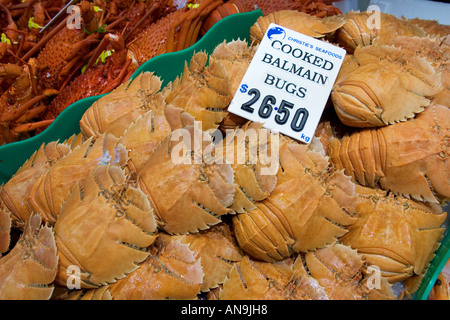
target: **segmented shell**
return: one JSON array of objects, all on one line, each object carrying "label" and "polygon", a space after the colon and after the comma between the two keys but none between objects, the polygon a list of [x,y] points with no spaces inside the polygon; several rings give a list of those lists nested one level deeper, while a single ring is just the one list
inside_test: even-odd
[{"label": "segmented shell", "polygon": [[54,289],[53,284],[57,272],[58,262],[57,252],[52,227],[41,225],[41,216],[32,214],[25,224],[24,231],[19,240],[12,250],[4,257],[0,259],[0,299],[5,300],[48,300],[51,296]]},{"label": "segmented shell", "polygon": [[344,169],[346,174],[362,185],[372,187],[377,187],[421,201],[426,201],[438,203],[450,198],[450,163],[448,159],[450,152],[449,136],[450,120],[450,108],[440,105],[432,104],[415,118],[408,121],[376,129],[365,129],[345,136],[341,139],[333,139],[330,146],[330,158],[334,166],[339,170]]},{"label": "segmented shell", "polygon": [[120,166],[124,166],[128,159],[127,152],[123,145],[119,144],[117,138],[107,132],[94,141],[92,137],[87,140],[81,145],[77,147],[60,160],[54,165],[43,173],[34,184],[30,192],[30,196],[28,200],[28,204],[33,211],[40,214],[44,220],[54,223],[58,216],[62,205],[73,186],[78,182],[85,178],[89,171],[97,165],[104,164],[112,164]]},{"label": "segmented shell", "polygon": [[257,45],[249,45],[247,41],[238,39],[230,42],[225,41],[216,46],[210,57],[224,66],[226,71],[229,75],[230,79],[230,92],[234,95],[258,47]]},{"label": "segmented shell", "polygon": [[268,263],[250,259],[247,255],[242,260],[234,265],[228,277],[219,293],[219,300],[257,300],[261,299],[274,300],[328,300],[327,294],[317,281],[308,275],[302,264],[301,258],[294,259],[288,258],[282,261],[274,263]]},{"label": "segmented shell", "polygon": [[268,28],[271,23],[274,23],[298,32],[314,38],[322,38],[329,34],[333,33],[344,25],[345,21],[344,17],[339,15],[322,18],[319,18],[309,14],[294,10],[280,10],[258,18],[254,25],[250,29],[250,41],[258,43],[261,41]]},{"label": "segmented shell", "polygon": [[137,172],[145,163],[153,151],[167,135],[171,134],[174,130],[183,128],[194,123],[194,118],[186,113],[181,108],[177,108],[170,105],[162,105],[157,108],[148,111],[131,124],[118,141],[122,144],[129,150],[129,161],[126,166],[132,171]]},{"label": "segmented shell", "polygon": [[335,243],[314,251],[306,253],[305,258],[306,266],[312,278],[316,279],[319,285],[323,287],[330,300],[348,300],[395,299],[392,288],[381,276],[378,288],[365,277],[363,272],[364,262],[361,255],[349,247],[341,244]]},{"label": "segmented shell", "polygon": [[257,209],[236,215],[233,219],[233,224],[237,241],[241,248],[251,256],[261,260],[270,262],[280,260],[296,252],[313,250],[335,241],[336,237],[340,237],[347,232],[347,227],[355,222],[354,211],[354,204],[355,200],[354,185],[342,172],[335,172],[329,169],[328,159],[319,151],[309,150],[307,145],[302,145],[287,139],[280,147],[280,170],[278,174],[278,184],[272,193],[263,201],[256,203]]},{"label": "segmented shell", "polygon": [[383,126],[406,120],[421,112],[430,104],[430,100],[442,90],[442,79],[441,74],[428,59],[407,53],[400,48],[382,45],[369,46],[356,48],[353,56],[347,56],[338,76],[332,91],[331,96],[336,113],[343,124],[355,127],[370,127]]},{"label": "segmented shell", "polygon": [[439,93],[436,94],[433,100],[435,103],[450,106],[450,36],[448,36],[442,38],[434,37],[436,38],[426,37],[405,37],[407,36],[397,37],[391,41],[394,46],[401,48],[402,51],[409,52],[409,54],[421,57],[427,57],[437,71],[442,74],[442,88]]},{"label": "segmented shell", "polygon": [[[210,57],[224,66],[229,75],[230,81],[230,92],[234,95],[238,89],[238,87],[257,49],[257,45],[249,46],[246,41],[239,40],[235,40],[230,42],[223,42],[216,47]],[[234,129],[238,126],[243,125],[248,121],[241,117],[231,113],[227,113],[227,114],[220,124],[220,130],[225,131],[228,129]]]},{"label": "segmented shell", "polygon": [[431,260],[442,236],[444,229],[441,227],[447,215],[439,206],[433,208],[423,203],[407,199],[401,196],[387,195],[385,191],[372,189],[356,185],[356,191],[358,198],[356,212],[359,218],[356,222],[349,227],[349,232],[340,238],[340,242],[358,250],[368,264],[378,266],[385,277],[392,283],[404,280],[414,275],[419,276],[423,275]]},{"label": "segmented shell", "polygon": [[351,54],[352,54],[357,47],[362,47],[371,45],[375,43],[382,44],[387,43],[398,36],[407,36],[411,37],[416,36],[424,37],[428,35],[422,28],[412,23],[405,19],[400,19],[392,15],[378,11],[372,12],[369,11],[361,12],[350,11],[343,16],[345,23],[336,33],[336,41]]},{"label": "segmented shell", "polygon": [[80,121],[80,129],[86,137],[97,137],[102,134],[108,132],[118,137],[122,136],[126,129],[140,116],[151,110],[154,104],[160,104],[163,98],[159,92],[161,88],[161,79],[149,72],[143,72],[137,76],[134,80],[130,80],[118,87],[107,95],[94,102],[86,111],[83,115]]},{"label": "segmented shell", "polygon": [[201,262],[204,275],[200,291],[205,292],[217,287],[224,282],[229,272],[235,263],[242,260],[243,254],[235,242],[235,240],[228,224],[221,223],[212,227],[205,231],[201,231],[197,233],[179,236],[173,236],[173,238],[178,240],[183,243],[189,245],[189,248],[193,251],[195,258]]},{"label": "segmented shell", "polygon": [[450,33],[450,26],[441,24],[436,20],[429,20],[423,19],[416,18],[412,19],[408,19],[408,23],[409,22],[418,26],[424,29],[427,34],[434,36],[443,37],[447,37]]},{"label": "segmented shell", "polygon": [[26,200],[29,195],[34,184],[42,175],[60,159],[70,152],[72,149],[81,144],[81,137],[79,134],[77,138],[73,137],[68,141],[61,143],[53,141],[46,144],[42,144],[39,148],[4,185],[0,187],[0,200],[2,208],[1,211],[4,211],[11,216],[13,226],[22,229],[32,212],[29,208]]},{"label": "segmented shell", "polygon": [[227,114],[226,110],[232,98],[233,93],[230,90],[230,78],[228,73],[223,65],[213,59],[209,59],[209,63],[207,67],[208,55],[202,51],[194,55],[188,65],[186,61],[184,70],[181,76],[176,79],[164,88],[163,92],[166,103],[182,109],[194,117],[197,121],[201,121],[202,126],[202,130],[216,129]]},{"label": "segmented shell", "polygon": [[205,229],[220,222],[220,216],[232,212],[229,207],[232,203],[235,187],[233,183],[233,172],[229,164],[206,163],[202,157],[205,147],[210,144],[201,140],[206,133],[199,130],[195,133],[194,128],[190,127],[186,129],[181,129],[167,136],[154,150],[149,158],[137,173],[139,186],[147,194],[157,215],[162,222],[161,228],[171,234],[184,234]]},{"label": "segmented shell", "polygon": [[154,241],[157,236],[157,225],[151,205],[142,191],[129,185],[123,170],[116,166],[100,165],[88,173],[85,179],[74,186],[69,196],[62,207],[60,214],[55,224],[55,236],[60,260],[56,282],[63,286],[73,282],[72,270],[74,265],[79,271],[79,284],[81,288],[94,288],[114,282],[137,268],[141,262],[145,260],[149,254],[146,250]]},{"label": "segmented shell", "polygon": [[219,163],[224,162],[230,164],[234,172],[235,192],[233,204],[231,206],[234,212],[242,213],[247,210],[255,209],[254,201],[261,201],[268,197],[275,187],[277,183],[277,173],[279,169],[279,159],[278,154],[279,140],[279,136],[266,129],[260,123],[248,122],[245,125],[238,127],[234,130],[227,130],[227,135],[215,147],[214,162]]},{"label": "segmented shell", "polygon": [[130,274],[126,277],[109,286],[109,290],[114,300],[157,300],[170,299],[195,300],[200,291],[204,274],[200,261],[195,258],[194,253],[187,244],[183,244],[178,240],[173,239],[169,236],[158,238],[147,259],[142,263],[138,269]]}]

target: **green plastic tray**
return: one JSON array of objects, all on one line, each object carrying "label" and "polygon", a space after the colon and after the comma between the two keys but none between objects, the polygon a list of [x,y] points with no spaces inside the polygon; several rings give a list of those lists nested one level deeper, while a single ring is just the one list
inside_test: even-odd
[{"label": "green plastic tray", "polygon": [[[249,41],[249,29],[262,14],[259,9],[251,12],[232,15],[223,19],[214,25],[203,38],[191,47],[177,52],[164,54],[153,58],[144,64],[132,75],[133,80],[140,72],[150,71],[161,77],[164,85],[173,80],[182,73],[186,61],[189,61],[194,53],[202,51],[211,53],[217,45],[225,40],[229,41],[239,39]],[[44,143],[58,140],[62,141],[80,132],[79,120],[87,109],[104,94],[90,97],[77,101],[64,110],[50,126],[43,132],[29,139],[0,146],[0,185],[8,181],[11,177],[30,156]],[[447,228],[444,239],[433,260],[421,286],[413,298],[420,300],[427,298],[434,283],[450,255],[450,235]]]}]

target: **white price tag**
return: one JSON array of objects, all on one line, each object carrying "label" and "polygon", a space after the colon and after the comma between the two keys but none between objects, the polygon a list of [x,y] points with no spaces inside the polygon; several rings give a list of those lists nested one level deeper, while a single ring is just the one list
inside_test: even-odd
[{"label": "white price tag", "polygon": [[272,23],[269,27],[253,59],[250,64],[230,105],[228,111],[252,121],[264,123],[265,127],[275,132],[279,132],[306,143],[310,143],[320,119],[347,51],[329,43],[324,42]]}]

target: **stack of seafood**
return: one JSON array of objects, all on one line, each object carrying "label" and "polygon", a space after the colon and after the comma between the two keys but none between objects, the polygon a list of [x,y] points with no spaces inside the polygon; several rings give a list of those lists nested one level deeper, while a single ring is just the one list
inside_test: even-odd
[{"label": "stack of seafood", "polygon": [[321,0],[288,0],[272,2],[259,0],[246,1],[234,0],[227,1],[217,0],[153,0],[149,1],[131,0],[82,0],[66,8],[67,0],[5,0],[0,2],[0,145],[24,139],[42,131],[67,107],[80,99],[109,92],[128,79],[139,66],[156,55],[183,49],[193,44],[217,21],[230,14],[251,11],[258,7],[267,14],[277,9],[293,9],[320,16],[339,14],[340,10]]},{"label": "stack of seafood", "polygon": [[[0,249],[4,256],[0,260],[0,298],[7,299],[326,299],[394,299],[408,297],[417,290],[441,241],[447,214],[441,208],[450,198],[449,160],[450,136],[448,38],[446,28],[430,21],[398,19],[381,13],[381,29],[368,29],[366,22],[371,13],[362,12],[326,17],[320,17],[285,9],[260,17],[250,30],[251,44],[241,40],[221,43],[211,54],[198,52],[186,63],[182,74],[163,88],[160,77],[147,72],[127,81],[94,103],[80,119],[81,132],[65,141],[55,141],[42,145],[0,190]],[[348,53],[313,141],[307,145],[230,114],[227,109],[270,21],[346,48]]]},{"label": "stack of seafood", "polygon": [[428,300],[450,300],[450,258],[446,263],[438,277],[435,282],[428,297]]}]

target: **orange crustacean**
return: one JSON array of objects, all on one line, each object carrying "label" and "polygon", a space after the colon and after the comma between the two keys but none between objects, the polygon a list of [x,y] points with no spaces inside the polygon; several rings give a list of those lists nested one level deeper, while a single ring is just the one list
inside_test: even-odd
[{"label": "orange crustacean", "polygon": [[78,280],[81,288],[93,288],[114,282],[137,268],[139,263],[145,260],[149,254],[145,249],[151,245],[157,237],[157,225],[153,210],[147,198],[142,191],[137,188],[133,187],[122,169],[116,166],[104,165],[99,165],[88,173],[85,179],[75,184],[63,205],[54,227],[59,260],[56,282],[62,285],[66,285],[70,276],[69,268],[78,267],[80,276]]},{"label": "orange crustacean", "polygon": [[382,278],[380,287],[374,290],[367,283],[368,278],[364,276],[363,269],[364,262],[361,256],[354,250],[341,244],[331,244],[323,248],[306,253],[304,256],[299,255],[295,258],[287,258],[281,261],[272,263],[253,260],[247,256],[234,266],[218,295],[220,300],[245,300],[250,299],[291,300],[330,300],[395,299],[391,286]]},{"label": "orange crustacean", "polygon": [[158,238],[153,244],[148,257],[140,266],[138,270],[132,272],[124,278],[112,284],[89,290],[77,290],[69,294],[65,299],[79,300],[96,299],[116,300],[137,299],[150,299],[154,300],[165,299],[187,299],[194,300],[201,291],[208,291],[224,281],[229,271],[237,261],[242,259],[242,254],[234,242],[231,232],[226,224],[220,224],[205,231],[189,235],[173,236],[163,233],[159,233]]},{"label": "orange crustacean", "polygon": [[[183,244],[178,240],[172,239],[171,236],[158,237],[146,260],[142,262],[139,268],[131,273],[126,277],[108,286],[108,292],[113,300],[160,300],[171,299],[194,300],[196,299],[201,287],[204,274],[200,261],[195,258],[194,253],[187,244]],[[97,291],[102,290],[102,288],[94,290]]]},{"label": "orange crustacean", "polygon": [[287,258],[281,261],[273,263],[263,262],[251,259],[249,256],[245,256],[241,261],[234,265],[223,285],[219,290],[218,297],[221,300],[251,300],[255,299],[284,300],[290,299],[297,300],[328,300],[328,296],[322,287],[318,284],[316,280],[309,276],[303,266],[301,257],[295,258]]},{"label": "orange crustacean", "polygon": [[431,300],[450,300],[450,260],[448,260],[445,265],[438,277],[429,295],[428,299]]},{"label": "orange crustacean", "polygon": [[[194,145],[194,135],[191,129],[191,139],[177,143],[173,133],[164,138],[151,154],[146,162],[137,172],[139,186],[149,198],[155,213],[163,223],[162,228],[170,234],[183,234],[203,230],[220,222],[220,217],[231,212],[230,206],[233,202],[234,185],[233,180],[233,172],[229,164],[206,163],[204,159],[196,160],[193,151],[175,161],[172,155],[184,150],[194,150],[188,147]],[[200,150],[204,150],[207,144],[200,141]]]},{"label": "orange crustacean", "polygon": [[82,143],[83,137],[80,135],[70,137],[67,141],[60,143],[53,141],[47,144],[42,144],[40,148],[25,162],[9,181],[0,187],[0,195],[2,206],[1,211],[6,213],[11,216],[12,224],[18,228],[22,228],[32,212],[28,206],[26,200],[34,184],[44,172],[45,172],[60,159]]},{"label": "orange crustacean", "polygon": [[18,241],[8,254],[0,259],[0,296],[2,300],[48,300],[52,295],[54,288],[54,282],[59,264],[57,253],[57,249],[52,228],[41,224],[42,218],[38,215],[32,215],[25,224],[24,231],[21,235]]},{"label": "orange crustacean", "polygon": [[448,174],[450,170],[450,163],[448,159],[450,147],[449,142],[450,110],[447,106],[432,104],[414,118],[407,121],[379,128],[365,129],[333,139],[330,146],[330,158],[335,167],[343,170],[362,186],[377,187],[418,200],[444,204],[450,198],[450,182]]},{"label": "orange crustacean", "polygon": [[[201,52],[194,55],[189,64],[185,66],[182,76],[170,83],[163,92],[166,103],[181,108],[197,120],[201,122],[203,130],[216,129],[226,114],[226,108],[231,101],[232,95],[230,84],[230,75],[226,70],[224,65],[215,62],[213,58],[208,59],[208,55],[203,52]],[[197,91],[197,95],[192,95],[193,90]],[[209,59],[209,66],[206,65]]]},{"label": "orange crustacean", "polygon": [[416,24],[404,18],[400,19],[393,15],[382,12],[374,13],[379,15],[379,19],[375,20],[375,16],[373,11],[363,11],[361,12],[351,11],[343,15],[346,23],[336,32],[336,39],[337,43],[346,49],[348,53],[352,54],[357,47],[362,47],[371,45],[375,43],[382,44],[386,44],[394,38],[398,36],[405,36],[412,37],[416,36],[423,37],[429,35],[425,30]]},{"label": "orange crustacean", "polygon": [[354,184],[350,180],[342,171],[334,171],[331,166],[321,147],[320,142],[310,146],[302,145],[285,137],[280,146],[280,167],[277,177],[277,185],[268,197],[262,201],[255,203],[256,209],[236,215],[233,219],[233,224],[238,243],[248,254],[258,259],[270,262],[280,260],[291,255],[295,252],[303,252],[316,249],[334,241],[346,233],[348,226],[356,221],[354,209],[356,197]]},{"label": "orange crustacean", "polygon": [[[126,129],[139,117],[152,108],[148,105],[156,98],[157,93],[161,88],[161,80],[147,71],[139,75],[132,81],[130,80],[121,85],[106,96],[93,103],[83,115],[80,121],[80,128],[85,137],[97,137],[103,133],[108,132],[118,137],[122,136]],[[124,103],[125,99],[127,103]]]},{"label": "orange crustacean", "polygon": [[416,291],[415,285],[420,282],[428,265],[432,259],[442,237],[444,230],[442,226],[447,216],[440,206],[427,204],[391,194],[387,194],[385,191],[368,188],[357,185],[355,190],[358,197],[356,208],[356,212],[359,218],[356,222],[349,227],[349,232],[340,239],[343,244],[349,245],[361,254],[368,265],[377,266],[390,283],[394,283],[405,280],[410,292]]},{"label": "orange crustacean", "polygon": [[201,262],[202,268],[204,273],[204,277],[200,291],[207,292],[218,287],[224,282],[234,264],[242,260],[244,256],[241,250],[237,245],[230,227],[227,223],[223,222],[212,227],[207,230],[192,234],[178,236],[174,236],[174,239],[178,239],[183,243],[188,244],[190,249],[194,252],[195,258]]},{"label": "orange crustacean", "polygon": [[112,164],[120,166],[124,166],[128,158],[126,150],[112,134],[105,134],[96,139],[90,138],[77,147],[40,175],[38,179],[33,185],[27,198],[28,204],[33,211],[40,214],[46,222],[55,223],[61,207],[70,191],[75,184],[86,177],[87,173],[96,165],[103,164]]},{"label": "orange crustacean", "polygon": [[250,30],[250,37],[251,41],[260,42],[267,30],[271,22],[272,23],[279,24],[285,27],[301,33],[314,38],[326,38],[326,36],[334,33],[345,24],[345,19],[340,15],[336,15],[324,18],[320,18],[301,12],[293,10],[280,10],[259,18]]},{"label": "orange crustacean", "polygon": [[441,73],[442,84],[442,88],[434,97],[433,101],[438,104],[449,106],[450,104],[450,36],[446,35],[441,37],[415,37],[413,38],[404,36],[398,37],[392,40],[392,45],[398,47],[407,52],[423,57],[428,57],[437,73]]},{"label": "orange crustacean", "polygon": [[[442,91],[442,78],[441,73],[428,58],[413,53],[409,53],[400,47],[374,44],[369,46],[357,47],[353,55],[347,55],[333,88],[331,96],[336,113],[343,124],[356,127],[374,127],[383,126],[406,120],[423,111],[425,107],[429,105],[432,99]],[[370,78],[366,76],[370,74]]]}]

